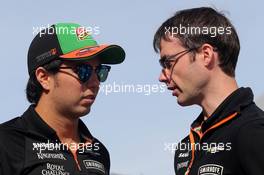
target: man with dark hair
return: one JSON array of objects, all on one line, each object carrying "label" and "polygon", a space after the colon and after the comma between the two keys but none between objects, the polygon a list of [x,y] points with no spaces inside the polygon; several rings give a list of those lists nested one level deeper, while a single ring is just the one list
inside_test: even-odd
[{"label": "man with dark hair", "polygon": [[20,175],[24,174],[31,175],[49,175],[53,174],[60,175],[75,175],[79,174],[100,175],[109,175],[110,169],[110,159],[108,151],[102,143],[94,137],[91,134],[80,118],[90,112],[90,109],[98,93],[100,82],[104,82],[106,79],[111,67],[104,64],[118,64],[123,62],[125,58],[125,52],[119,45],[98,45],[86,29],[78,24],[70,23],[58,23],[40,32],[33,40],[29,48],[28,55],[28,72],[30,77],[26,89],[27,97],[31,105],[23,115],[0,125],[0,175]]},{"label": "man with dark hair", "polygon": [[211,8],[205,7],[188,9],[178,12],[162,24],[155,34],[153,44],[155,51],[160,53],[160,62],[162,69],[159,80],[167,85],[168,89],[172,91],[172,95],[177,97],[178,104],[182,106],[198,105],[203,109],[198,117],[191,125],[190,134],[180,142],[176,148],[174,168],[177,175],[260,175],[264,175],[264,142],[262,138],[264,135],[264,112],[256,106],[253,100],[253,94],[250,88],[238,87],[235,77],[235,70],[240,48],[239,38],[234,27],[224,15]]}]

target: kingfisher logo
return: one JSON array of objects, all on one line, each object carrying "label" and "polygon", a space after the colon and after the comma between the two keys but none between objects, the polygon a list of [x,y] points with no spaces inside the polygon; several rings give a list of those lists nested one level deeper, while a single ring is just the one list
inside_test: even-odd
[{"label": "kingfisher logo", "polygon": [[76,34],[78,39],[80,40],[84,40],[88,38],[90,34],[88,32],[84,27],[80,27],[76,28]]}]

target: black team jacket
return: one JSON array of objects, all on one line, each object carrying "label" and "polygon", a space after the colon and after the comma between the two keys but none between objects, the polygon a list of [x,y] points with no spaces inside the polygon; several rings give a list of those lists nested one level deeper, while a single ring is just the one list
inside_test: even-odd
[{"label": "black team jacket", "polygon": [[[34,110],[34,106],[30,106],[26,112],[20,117],[18,117],[0,125],[0,175],[89,175],[109,175],[110,163],[109,153],[103,144],[91,135],[89,131],[82,121],[79,119],[79,132],[81,140],[81,143],[77,145],[75,144],[69,145],[61,143],[55,131],[46,124]],[[69,148],[78,148],[77,152],[71,152]]]},{"label": "black team jacket", "polygon": [[191,125],[190,134],[177,145],[175,154],[174,165],[176,175],[264,175],[264,113],[253,101],[253,94],[250,88],[239,88],[226,98],[210,117],[204,121],[204,117],[202,113],[199,116]]}]

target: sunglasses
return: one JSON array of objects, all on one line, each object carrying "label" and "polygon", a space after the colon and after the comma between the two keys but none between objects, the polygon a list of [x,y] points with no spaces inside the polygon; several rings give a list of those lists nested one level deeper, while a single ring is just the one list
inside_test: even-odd
[{"label": "sunglasses", "polygon": [[101,65],[94,67],[88,64],[82,64],[78,65],[70,67],[60,67],[60,69],[71,69],[78,75],[78,79],[83,83],[87,82],[90,79],[93,72],[94,70],[96,74],[98,79],[100,82],[104,82],[107,79],[109,71],[110,71],[111,67],[106,65]]}]

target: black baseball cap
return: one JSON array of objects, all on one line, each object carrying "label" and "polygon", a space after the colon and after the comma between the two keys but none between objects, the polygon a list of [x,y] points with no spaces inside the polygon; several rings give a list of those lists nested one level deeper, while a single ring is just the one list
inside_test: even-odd
[{"label": "black baseball cap", "polygon": [[59,59],[63,60],[84,62],[93,59],[99,59],[102,64],[118,64],[123,62],[125,58],[125,52],[123,48],[119,46],[114,44],[108,45],[109,44],[98,45],[97,43],[86,29],[86,28],[78,24],[72,23],[60,23],[49,26],[50,27],[43,30],[37,34],[31,43],[28,52],[28,73],[31,74],[40,66],[44,65],[54,60]]}]

